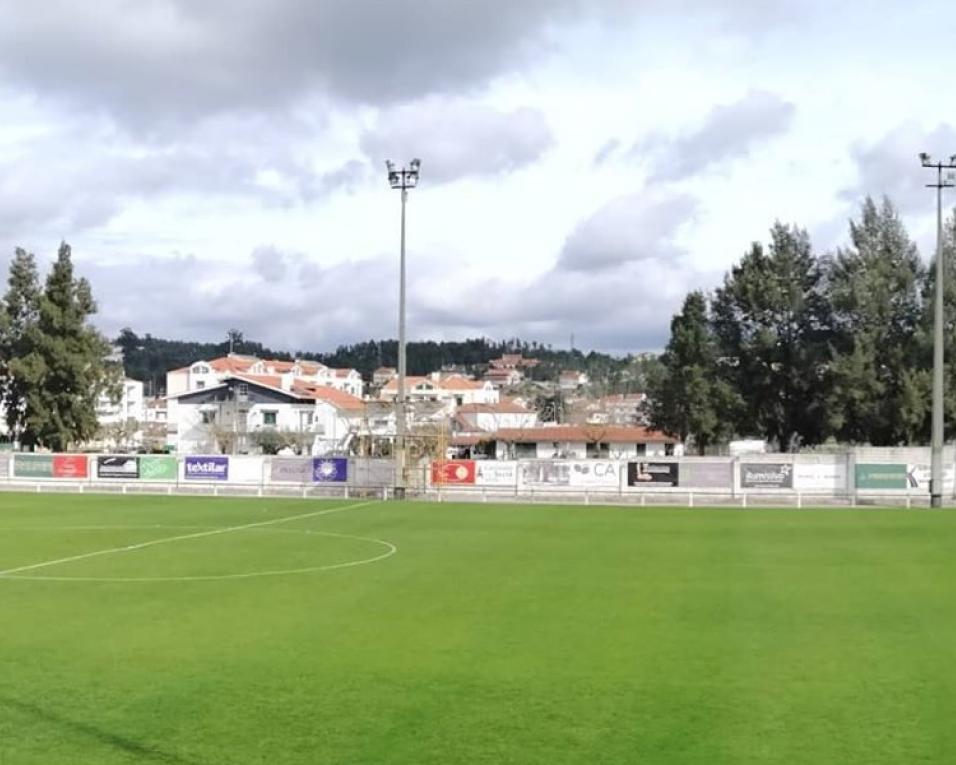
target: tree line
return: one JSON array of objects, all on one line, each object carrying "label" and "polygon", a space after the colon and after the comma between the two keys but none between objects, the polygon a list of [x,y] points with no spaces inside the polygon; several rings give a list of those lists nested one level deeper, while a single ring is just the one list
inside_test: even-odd
[{"label": "tree line", "polygon": [[119,365],[109,363],[110,344],[88,321],[96,310],[89,282],[74,276],[70,246],[63,242],[49,272],[42,282],[34,255],[18,247],[10,266],[7,290],[0,304],[0,402],[9,437],[26,450],[42,447],[61,452],[94,438],[98,428],[96,409],[101,394],[116,396],[122,373]]},{"label": "tree line", "polygon": [[[892,201],[867,198],[849,228],[849,243],[833,252],[816,254],[805,229],[776,222],[767,244],[755,243],[725,276],[722,285],[711,293],[689,292],[671,323],[670,339],[648,386],[650,423],[691,443],[700,453],[735,436],[760,436],[784,452],[828,441],[885,446],[928,443],[930,433],[935,256],[926,268]],[[944,225],[946,392],[945,402],[946,438],[956,434],[956,228],[956,212]]]}]

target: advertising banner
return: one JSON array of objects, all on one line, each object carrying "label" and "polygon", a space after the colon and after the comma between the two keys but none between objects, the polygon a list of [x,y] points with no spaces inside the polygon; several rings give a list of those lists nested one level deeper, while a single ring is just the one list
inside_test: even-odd
[{"label": "advertising banner", "polygon": [[570,485],[570,463],[566,461],[552,460],[531,460],[519,462],[519,476],[521,485],[529,487],[556,487],[561,486],[566,487]]},{"label": "advertising banner", "polygon": [[235,456],[229,458],[228,479],[231,483],[259,484],[263,482],[264,458],[259,456]]},{"label": "advertising banner", "polygon": [[313,461],[309,458],[273,458],[270,463],[270,481],[275,482],[308,483],[312,481],[313,467]]},{"label": "advertising banner", "polygon": [[[909,488],[930,492],[931,476],[931,464],[909,464],[907,467],[907,481]],[[943,483],[942,491],[951,492],[953,488],[954,468],[952,465],[943,465]]]},{"label": "advertising banner", "polygon": [[804,463],[798,462],[793,465],[793,485],[796,490],[837,490],[842,491],[847,488],[847,472],[845,459],[841,457],[827,462]]},{"label": "advertising banner", "polygon": [[517,483],[517,462],[510,461],[483,460],[476,462],[476,484],[482,486],[515,487]]},{"label": "advertising banner", "polygon": [[9,460],[6,456],[0,455],[0,478],[7,478],[9,475],[10,466],[9,468]]},{"label": "advertising banner", "polygon": [[603,460],[587,460],[572,463],[569,476],[569,484],[573,486],[614,489],[621,488],[621,474],[625,463]]},{"label": "advertising banner", "polygon": [[438,460],[431,463],[431,484],[474,484],[476,479],[476,469],[474,460]]},{"label": "advertising banner", "polygon": [[188,480],[213,481],[227,481],[229,477],[229,458],[225,456],[212,456],[206,457],[186,456],[184,464],[184,477]]},{"label": "advertising banner", "polygon": [[348,475],[348,458],[338,457],[332,458],[313,458],[311,466],[311,479],[316,482],[346,482]]},{"label": "advertising banner", "polygon": [[53,456],[48,454],[41,455],[27,454],[14,454],[13,473],[14,477],[33,478],[53,478]]},{"label": "advertising banner", "polygon": [[688,488],[716,488],[730,490],[733,483],[733,472],[732,461],[685,461],[680,463],[680,486]]},{"label": "advertising banner", "polygon": [[349,484],[358,487],[379,487],[395,485],[395,469],[393,460],[381,458],[353,458],[349,467]]},{"label": "advertising banner", "polygon": [[54,455],[52,465],[54,478],[87,478],[89,474],[88,471],[88,459],[86,455]]},{"label": "advertising banner", "polygon": [[793,489],[793,463],[768,463],[740,463],[740,488],[775,489]]},{"label": "advertising banner", "polygon": [[143,456],[139,458],[139,479],[146,481],[176,481],[178,477],[178,461],[176,457],[166,456]]},{"label": "advertising banner", "polygon": [[96,460],[96,474],[98,478],[135,480],[139,478],[139,459],[135,456],[99,456]]},{"label": "advertising banner", "polygon": [[627,485],[633,487],[641,486],[664,487],[677,487],[680,482],[680,467],[678,462],[649,462],[640,461],[628,463]]},{"label": "advertising banner", "polygon": [[858,463],[855,467],[855,485],[857,489],[870,490],[904,490],[909,487],[907,464],[895,463],[880,464],[870,463]]}]

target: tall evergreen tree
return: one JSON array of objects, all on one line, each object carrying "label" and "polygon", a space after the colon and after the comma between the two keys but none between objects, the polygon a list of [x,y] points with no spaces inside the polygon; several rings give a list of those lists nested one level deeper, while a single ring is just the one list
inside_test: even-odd
[{"label": "tall evergreen tree", "polygon": [[96,404],[101,392],[111,392],[117,382],[116,373],[106,362],[111,346],[87,320],[96,310],[88,281],[74,277],[70,246],[63,242],[37,302],[36,318],[24,331],[20,353],[10,361],[10,376],[23,391],[21,445],[28,447],[42,445],[58,452],[94,437],[97,427]]},{"label": "tall evergreen tree", "polygon": [[784,451],[821,441],[826,435],[823,420],[823,395],[827,382],[825,371],[826,345],[830,329],[830,311],[820,264],[813,254],[807,232],[795,226],[787,226],[778,222],[772,228],[769,248],[756,243],[726,277],[723,286],[716,291],[713,303],[713,324],[725,377],[744,402],[737,423],[737,431],[742,434],[759,433]]},{"label": "tall evergreen tree", "polygon": [[869,196],[862,205],[860,220],[850,222],[851,247],[839,250],[827,263],[829,289],[834,312],[835,331],[830,369],[833,383],[828,399],[828,420],[836,435],[844,441],[882,445],[908,444],[919,438],[925,425],[922,404],[927,383],[925,372],[920,372],[920,329],[924,272],[914,243],[910,239],[894,206],[886,197],[879,206]]},{"label": "tall evergreen tree", "polygon": [[7,291],[4,297],[0,335],[0,397],[3,405],[8,430],[15,439],[21,434],[24,428],[26,399],[31,383],[29,379],[13,373],[16,367],[35,367],[36,359],[31,357],[30,343],[38,320],[40,292],[39,278],[35,256],[18,247],[10,266]]},{"label": "tall evergreen tree", "polygon": [[691,436],[698,451],[702,455],[708,447],[732,434],[734,413],[741,403],[728,383],[718,375],[716,342],[709,323],[706,297],[696,290],[686,296],[681,312],[673,317],[671,324],[671,336],[657,372],[651,379],[648,394],[650,405],[649,417],[652,425],[679,437],[685,444]]}]

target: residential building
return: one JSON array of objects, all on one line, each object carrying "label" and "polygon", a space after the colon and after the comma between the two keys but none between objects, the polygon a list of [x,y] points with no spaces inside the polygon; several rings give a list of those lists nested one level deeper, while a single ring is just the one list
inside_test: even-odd
[{"label": "residential building", "polygon": [[525,370],[534,367],[539,363],[537,359],[525,358],[520,354],[504,354],[499,358],[490,360],[488,369],[482,378],[498,387],[517,385],[525,379]]},{"label": "residential building", "polygon": [[121,384],[118,397],[113,398],[106,394],[101,394],[97,402],[96,411],[98,423],[102,426],[114,425],[120,423],[124,424],[132,420],[142,424],[146,419],[144,395],[144,387],[143,382],[124,377]]},{"label": "residential building", "polygon": [[373,371],[372,380],[373,386],[378,387],[384,386],[386,384],[397,376],[397,369],[390,367],[380,367]]},{"label": "residential building", "polygon": [[612,394],[596,399],[578,401],[575,405],[575,414],[583,415],[582,419],[590,424],[635,425],[645,424],[644,406],[646,401],[646,395],[642,393],[629,393],[627,394]]},{"label": "residential building", "polygon": [[684,448],[679,441],[660,432],[641,427],[586,425],[540,425],[527,428],[503,428],[489,433],[456,435],[451,440],[451,445],[496,459],[544,459],[557,458],[580,459],[592,458],[623,459],[646,457],[681,456]]},{"label": "residential building", "polygon": [[293,379],[285,374],[271,375],[227,374],[218,384],[177,393],[167,397],[168,417],[168,442],[180,453],[217,453],[223,450],[244,453],[257,451],[258,432],[271,431],[286,434],[302,452],[320,455],[347,452],[352,438],[360,431],[365,414],[365,402],[351,394],[325,384]]},{"label": "residential building", "polygon": [[334,388],[358,397],[363,395],[363,383],[360,373],[353,369],[335,369],[317,362],[301,360],[291,361],[271,360],[237,354],[231,354],[212,360],[195,362],[189,366],[167,372],[167,396],[214,387],[231,375],[278,376],[287,381],[302,381]]},{"label": "residential building", "polygon": [[538,417],[536,412],[511,400],[504,400],[493,404],[465,404],[457,408],[455,416],[455,428],[460,432],[496,431],[503,428],[528,428],[538,425]]},{"label": "residential building", "polygon": [[[497,403],[499,399],[499,392],[490,382],[484,381],[479,382],[459,374],[443,375],[439,372],[426,376],[406,376],[406,400],[411,404],[422,401],[440,402],[447,415],[451,415],[457,407],[467,404],[482,404]],[[396,400],[398,389],[398,380],[393,378],[381,389],[380,398],[387,400]]]},{"label": "residential building", "polygon": [[582,387],[586,386],[589,382],[588,376],[584,371],[570,370],[563,370],[559,376],[559,387],[562,391],[569,392],[577,390]]}]

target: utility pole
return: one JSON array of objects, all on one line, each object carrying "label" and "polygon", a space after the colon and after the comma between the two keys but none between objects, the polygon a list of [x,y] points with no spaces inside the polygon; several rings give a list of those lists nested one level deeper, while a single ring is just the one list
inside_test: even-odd
[{"label": "utility pole", "polygon": [[943,411],[944,377],[944,267],[942,210],[942,189],[954,187],[952,172],[948,172],[944,180],[943,169],[950,171],[956,170],[956,155],[952,155],[947,162],[933,162],[929,154],[924,152],[919,155],[923,167],[936,169],[936,182],[926,185],[930,188],[935,188],[937,193],[937,239],[934,307],[934,348],[932,404],[931,467],[930,501],[931,507],[942,507],[943,493],[943,446],[944,424]]},{"label": "utility pole", "polygon": [[404,499],[406,491],[406,370],[406,250],[405,246],[406,230],[406,206],[408,191],[416,187],[419,179],[420,160],[416,158],[411,161],[407,170],[404,166],[399,171],[391,160],[386,161],[387,175],[391,188],[401,191],[400,267],[399,290],[399,314],[398,371],[396,407],[396,428],[395,451],[396,471],[394,493],[395,499]]}]

